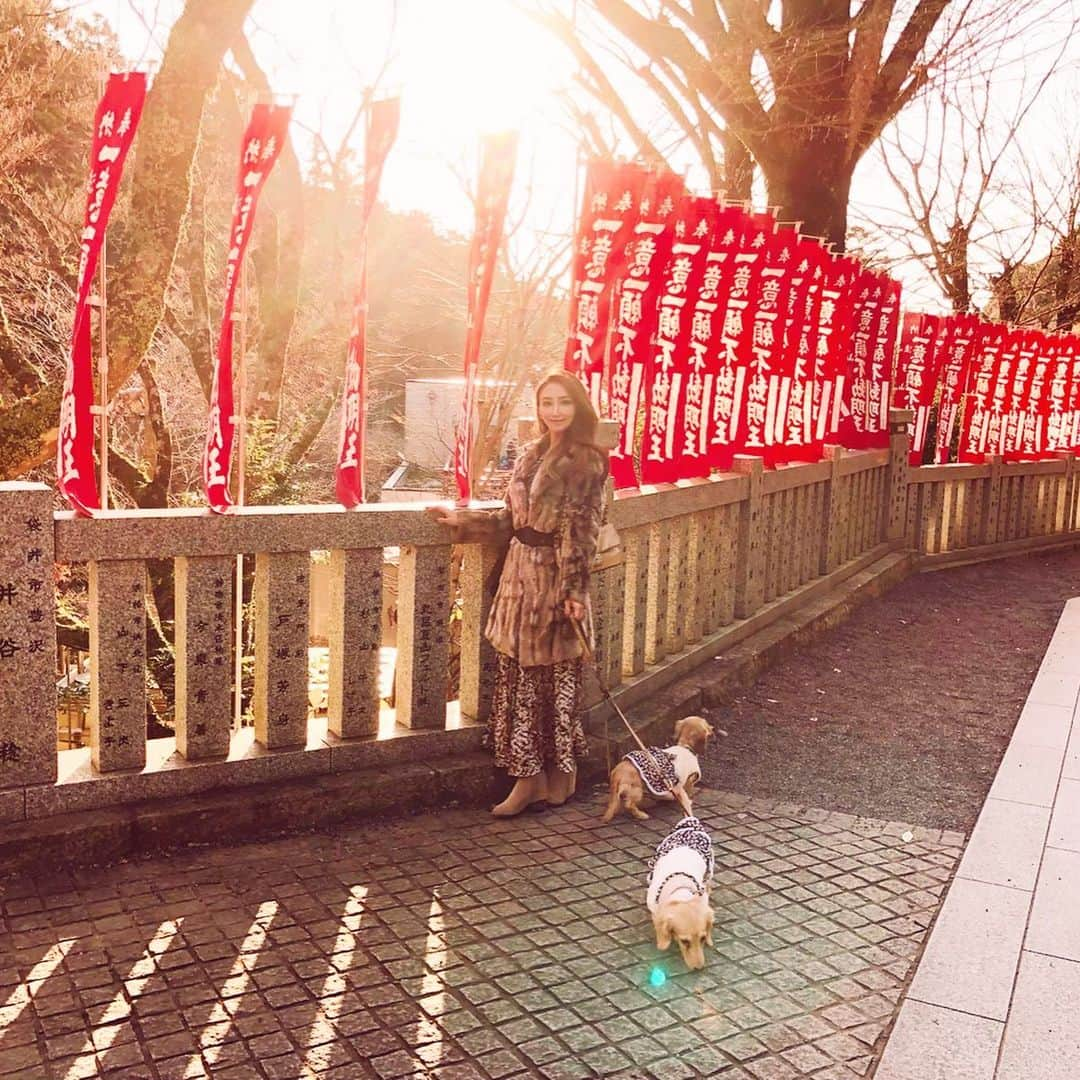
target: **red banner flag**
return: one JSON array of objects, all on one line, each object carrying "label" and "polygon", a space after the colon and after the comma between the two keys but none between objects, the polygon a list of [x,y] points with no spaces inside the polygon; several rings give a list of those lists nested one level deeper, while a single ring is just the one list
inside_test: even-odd
[{"label": "red banner flag", "polygon": [[925,446],[929,417],[937,381],[937,364],[943,356],[936,345],[945,323],[940,317],[926,313],[906,312],[903,317],[894,388],[893,401],[897,408],[910,408],[915,415],[908,463],[914,466],[921,465]]},{"label": "red banner flag", "polygon": [[757,296],[757,277],[755,269],[765,245],[776,224],[768,214],[741,215],[736,249],[725,266],[726,289],[720,294],[724,297],[719,343],[716,388],[713,403],[712,431],[709,460],[714,467],[723,470],[731,469],[734,454],[741,452],[745,436],[749,381],[751,373],[750,335],[754,320],[754,310],[751,306]]},{"label": "red banner flag", "polygon": [[847,364],[847,381],[844,393],[844,410],[839,433],[841,445],[849,449],[866,449],[868,445],[867,415],[869,396],[871,355],[873,350],[878,311],[884,296],[885,281],[872,271],[863,269],[853,284],[853,311],[850,353]]},{"label": "red banner flag", "polygon": [[1019,331],[1019,343],[1012,375],[1010,379],[1004,417],[999,435],[999,452],[1007,462],[1020,460],[1028,404],[1032,383],[1038,363],[1037,358],[1039,350],[1041,331]]},{"label": "red banner flag", "polygon": [[826,253],[816,242],[798,238],[793,249],[794,263],[784,322],[782,355],[770,384],[770,398],[775,384],[777,393],[775,422],[766,428],[767,462],[774,466],[793,461],[815,461],[820,459],[820,449],[814,437],[814,409],[817,343]]},{"label": "red banner flag", "polygon": [[237,417],[234,413],[232,354],[233,350],[233,307],[243,259],[252,231],[259,196],[285,142],[291,111],[291,107],[261,104],[255,105],[241,144],[241,157],[236,179],[236,192],[229,235],[223,314],[217,347],[203,460],[203,477],[204,489],[211,509],[221,514],[234,505],[228,488]]},{"label": "red banner flag", "polygon": [[1025,393],[1017,440],[1017,449],[1021,460],[1037,460],[1045,456],[1048,451],[1047,442],[1047,429],[1048,411],[1046,406],[1049,390],[1049,382],[1055,371],[1061,344],[1059,337],[1036,330],[1034,340],[1036,353],[1030,378]]},{"label": "red banner flag", "polygon": [[833,444],[838,442],[849,375],[848,366],[855,317],[854,288],[861,272],[856,260],[850,258],[830,259],[826,264],[817,329],[818,341],[814,385],[814,413],[815,441],[823,446],[827,442]]},{"label": "red banner flag", "polygon": [[988,429],[991,417],[994,392],[1000,372],[1000,356],[1008,330],[1005,326],[985,323],[980,334],[977,351],[973,358],[968,390],[965,396],[963,421],[957,459],[962,463],[982,464],[987,448]]},{"label": "red banner flag", "polygon": [[1069,394],[1071,383],[1073,359],[1067,338],[1057,335],[1051,341],[1052,356],[1047,371],[1047,384],[1040,403],[1039,412],[1045,433],[1044,444],[1045,450],[1050,453],[1069,449],[1070,421],[1069,411],[1070,407]]},{"label": "red banner flag", "polygon": [[337,499],[350,509],[365,500],[364,471],[366,433],[366,415],[367,229],[376,201],[384,163],[397,134],[400,114],[400,98],[393,98],[372,102],[365,142],[364,182],[360,250],[361,266],[359,283],[354,298],[346,362],[335,486]]},{"label": "red banner flag", "polygon": [[146,76],[142,72],[111,74],[95,113],[83,229],[81,235],[74,318],[58,425],[56,466],[58,487],[77,513],[87,515],[101,507],[94,466],[92,408],[94,399],[91,323],[89,304],[90,292],[108,221],[119,188],[123,167],[140,119],[146,93]]},{"label": "red banner flag", "polygon": [[[686,457],[696,459],[693,468],[687,463],[686,476],[708,476],[711,468],[713,435],[719,420],[714,409],[717,387],[719,334],[722,315],[720,307],[731,280],[730,260],[739,247],[746,218],[745,212],[740,206],[716,208],[716,220],[701,286],[695,304],[691,346],[694,371],[687,385],[686,440],[684,451]],[[699,405],[699,414],[695,415],[694,409]],[[696,452],[689,449],[696,442]]]},{"label": "red banner flag", "polygon": [[476,226],[469,256],[467,287],[467,324],[463,366],[465,379],[461,413],[455,440],[455,472],[460,502],[467,503],[471,497],[471,461],[475,436],[477,382],[480,348],[485,316],[495,272],[496,259],[502,236],[516,158],[518,135],[512,132],[483,137],[481,149],[481,159],[476,202]]},{"label": "red banner flag", "polygon": [[956,314],[947,319],[938,340],[940,392],[934,461],[941,465],[948,462],[961,404],[967,389],[973,359],[981,339],[982,325],[976,315]]},{"label": "red banner flag", "polygon": [[638,217],[641,200],[649,175],[647,170],[641,166],[603,161],[591,161],[587,168],[585,191],[574,252],[570,331],[563,367],[583,380],[595,408],[600,412],[613,297],[625,269],[627,251]]},{"label": "red banner flag", "polygon": [[994,374],[990,398],[990,406],[983,452],[997,454],[1003,453],[1006,437],[1007,423],[1015,393],[1021,388],[1015,385],[1015,378],[1025,331],[1007,328],[1004,337]]},{"label": "red banner flag", "polygon": [[638,219],[633,228],[625,272],[619,291],[613,346],[614,361],[610,389],[611,415],[619,426],[619,443],[610,456],[611,475],[616,488],[637,486],[633,459],[646,362],[658,319],[658,299],[664,284],[663,274],[671,250],[676,203],[684,194],[683,180],[674,173],[664,172],[650,175],[639,209]]},{"label": "red banner flag", "polygon": [[1069,399],[1069,426],[1065,441],[1062,449],[1072,449],[1075,453],[1080,452],[1080,339],[1070,335],[1066,349],[1072,360]]},{"label": "red banner flag", "polygon": [[786,406],[782,392],[790,394],[790,381],[778,377],[778,367],[782,365],[785,329],[785,314],[788,308],[792,271],[796,263],[797,234],[790,228],[774,231],[774,223],[754,234],[751,244],[762,241],[753,271],[747,322],[744,326],[739,348],[749,357],[746,405],[737,430],[736,443],[746,453],[772,460],[766,450],[774,442],[778,417],[781,423]]},{"label": "red banner flag", "polygon": [[[687,196],[681,199],[676,210],[672,246],[659,299],[657,326],[647,374],[648,391],[641,465],[642,483],[673,482],[683,476],[683,456],[687,444],[685,391],[696,366],[692,361],[691,341],[696,319],[691,304],[701,290],[716,217],[716,207],[712,200]],[[700,402],[692,402],[690,407],[695,421],[695,431],[700,425]],[[693,353],[704,367],[704,358],[699,348]],[[692,457],[698,456],[697,440],[692,440]]]},{"label": "red banner flag", "polygon": [[889,401],[895,363],[895,353],[900,317],[901,285],[883,273],[879,277],[882,283],[882,296],[877,315],[876,330],[870,359],[867,398],[865,444],[870,449],[887,448],[889,441]]}]

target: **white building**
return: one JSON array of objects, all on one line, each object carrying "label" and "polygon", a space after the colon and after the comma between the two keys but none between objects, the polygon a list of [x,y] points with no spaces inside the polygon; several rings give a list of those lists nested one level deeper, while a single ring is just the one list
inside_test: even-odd
[{"label": "white building", "polygon": [[[404,455],[406,463],[428,469],[445,469],[453,463],[455,429],[459,419],[464,386],[464,376],[448,377],[422,378],[407,380],[405,386],[405,410]],[[533,393],[530,385],[522,389],[521,399],[511,413],[512,417],[531,416],[534,411]],[[482,400],[486,389],[494,385],[490,380],[481,383],[479,393]],[[516,426],[512,422],[509,426],[508,441],[512,441],[516,433]]]}]

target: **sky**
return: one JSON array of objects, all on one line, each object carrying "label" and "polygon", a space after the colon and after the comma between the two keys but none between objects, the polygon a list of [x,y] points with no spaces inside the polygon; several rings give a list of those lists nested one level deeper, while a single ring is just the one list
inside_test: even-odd
[{"label": "sky", "polygon": [[[561,44],[530,21],[514,0],[256,0],[248,27],[254,49],[278,94],[295,95],[294,132],[303,161],[317,132],[331,148],[338,146],[365,88],[378,77],[381,91],[402,96],[401,131],[386,165],[380,195],[395,211],[422,210],[444,228],[469,233],[473,214],[461,178],[475,175],[479,135],[512,127],[522,132],[510,220],[526,217],[516,242],[525,246],[545,236],[570,234],[579,186],[578,149],[557,94],[571,85],[575,63]],[[1063,0],[1004,0],[1025,12],[986,75],[999,122],[1047,62],[1060,35],[1061,22],[1040,17]],[[183,0],[83,0],[80,8],[103,15],[115,28],[125,52],[135,63],[153,62],[160,54]],[[1049,160],[1051,150],[1061,139],[1061,114],[1076,114],[1077,54],[1073,48],[1065,58],[1062,73],[1025,120],[1028,152]],[[899,219],[901,203],[874,150],[861,161],[852,190],[852,221]],[[911,299],[929,310],[941,310],[940,297],[921,273],[909,268],[898,272]],[[920,137],[922,121],[916,105],[903,120],[909,136]],[[359,153],[363,139],[358,131],[351,140]],[[576,0],[563,0],[567,12]],[[989,5],[1003,0],[976,0]]]},{"label": "sky", "polygon": [[[507,129],[521,130],[515,190],[519,210],[528,196],[530,217],[536,229],[570,228],[576,167],[576,144],[561,124],[563,115],[554,95],[571,80],[574,64],[563,47],[529,20],[511,0],[351,0],[256,0],[248,26],[253,49],[278,94],[295,95],[294,130],[302,160],[315,132],[336,149],[365,90],[378,78],[381,92],[402,95],[401,130],[386,165],[379,195],[395,210],[422,210],[446,228],[470,232],[473,213],[460,177],[475,174],[480,135]],[[116,30],[125,53],[134,61],[154,61],[182,4],[174,0],[91,0],[84,9],[102,14]],[[351,141],[359,152],[364,144],[359,130]]]}]

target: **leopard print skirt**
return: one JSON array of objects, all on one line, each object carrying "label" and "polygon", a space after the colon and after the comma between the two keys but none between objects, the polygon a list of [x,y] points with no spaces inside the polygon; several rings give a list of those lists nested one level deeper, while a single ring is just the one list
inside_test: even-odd
[{"label": "leopard print skirt", "polygon": [[494,752],[496,764],[515,778],[532,777],[553,766],[562,772],[571,772],[588,751],[580,713],[581,662],[579,658],[546,666],[522,667],[513,658],[500,653],[491,716],[484,744]]}]

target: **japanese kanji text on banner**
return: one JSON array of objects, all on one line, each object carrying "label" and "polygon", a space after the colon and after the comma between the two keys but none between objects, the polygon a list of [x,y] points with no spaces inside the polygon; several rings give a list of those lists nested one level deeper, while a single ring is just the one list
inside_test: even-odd
[{"label": "japanese kanji text on banner", "polygon": [[233,310],[240,269],[252,230],[259,196],[286,139],[291,111],[290,107],[259,104],[254,107],[250,121],[243,137],[227,256],[224,306],[212,383],[210,407],[203,460],[203,482],[210,508],[217,512],[226,512],[233,504],[228,487],[235,430],[232,358],[233,340]]},{"label": "japanese kanji text on banner", "polygon": [[134,139],[146,95],[146,77],[144,73],[111,74],[96,111],[76,289],[75,314],[60,412],[56,461],[58,488],[78,513],[89,514],[100,507],[100,498],[94,474],[92,405],[94,400],[90,306],[90,291],[110,213],[115,202],[126,157]]}]

